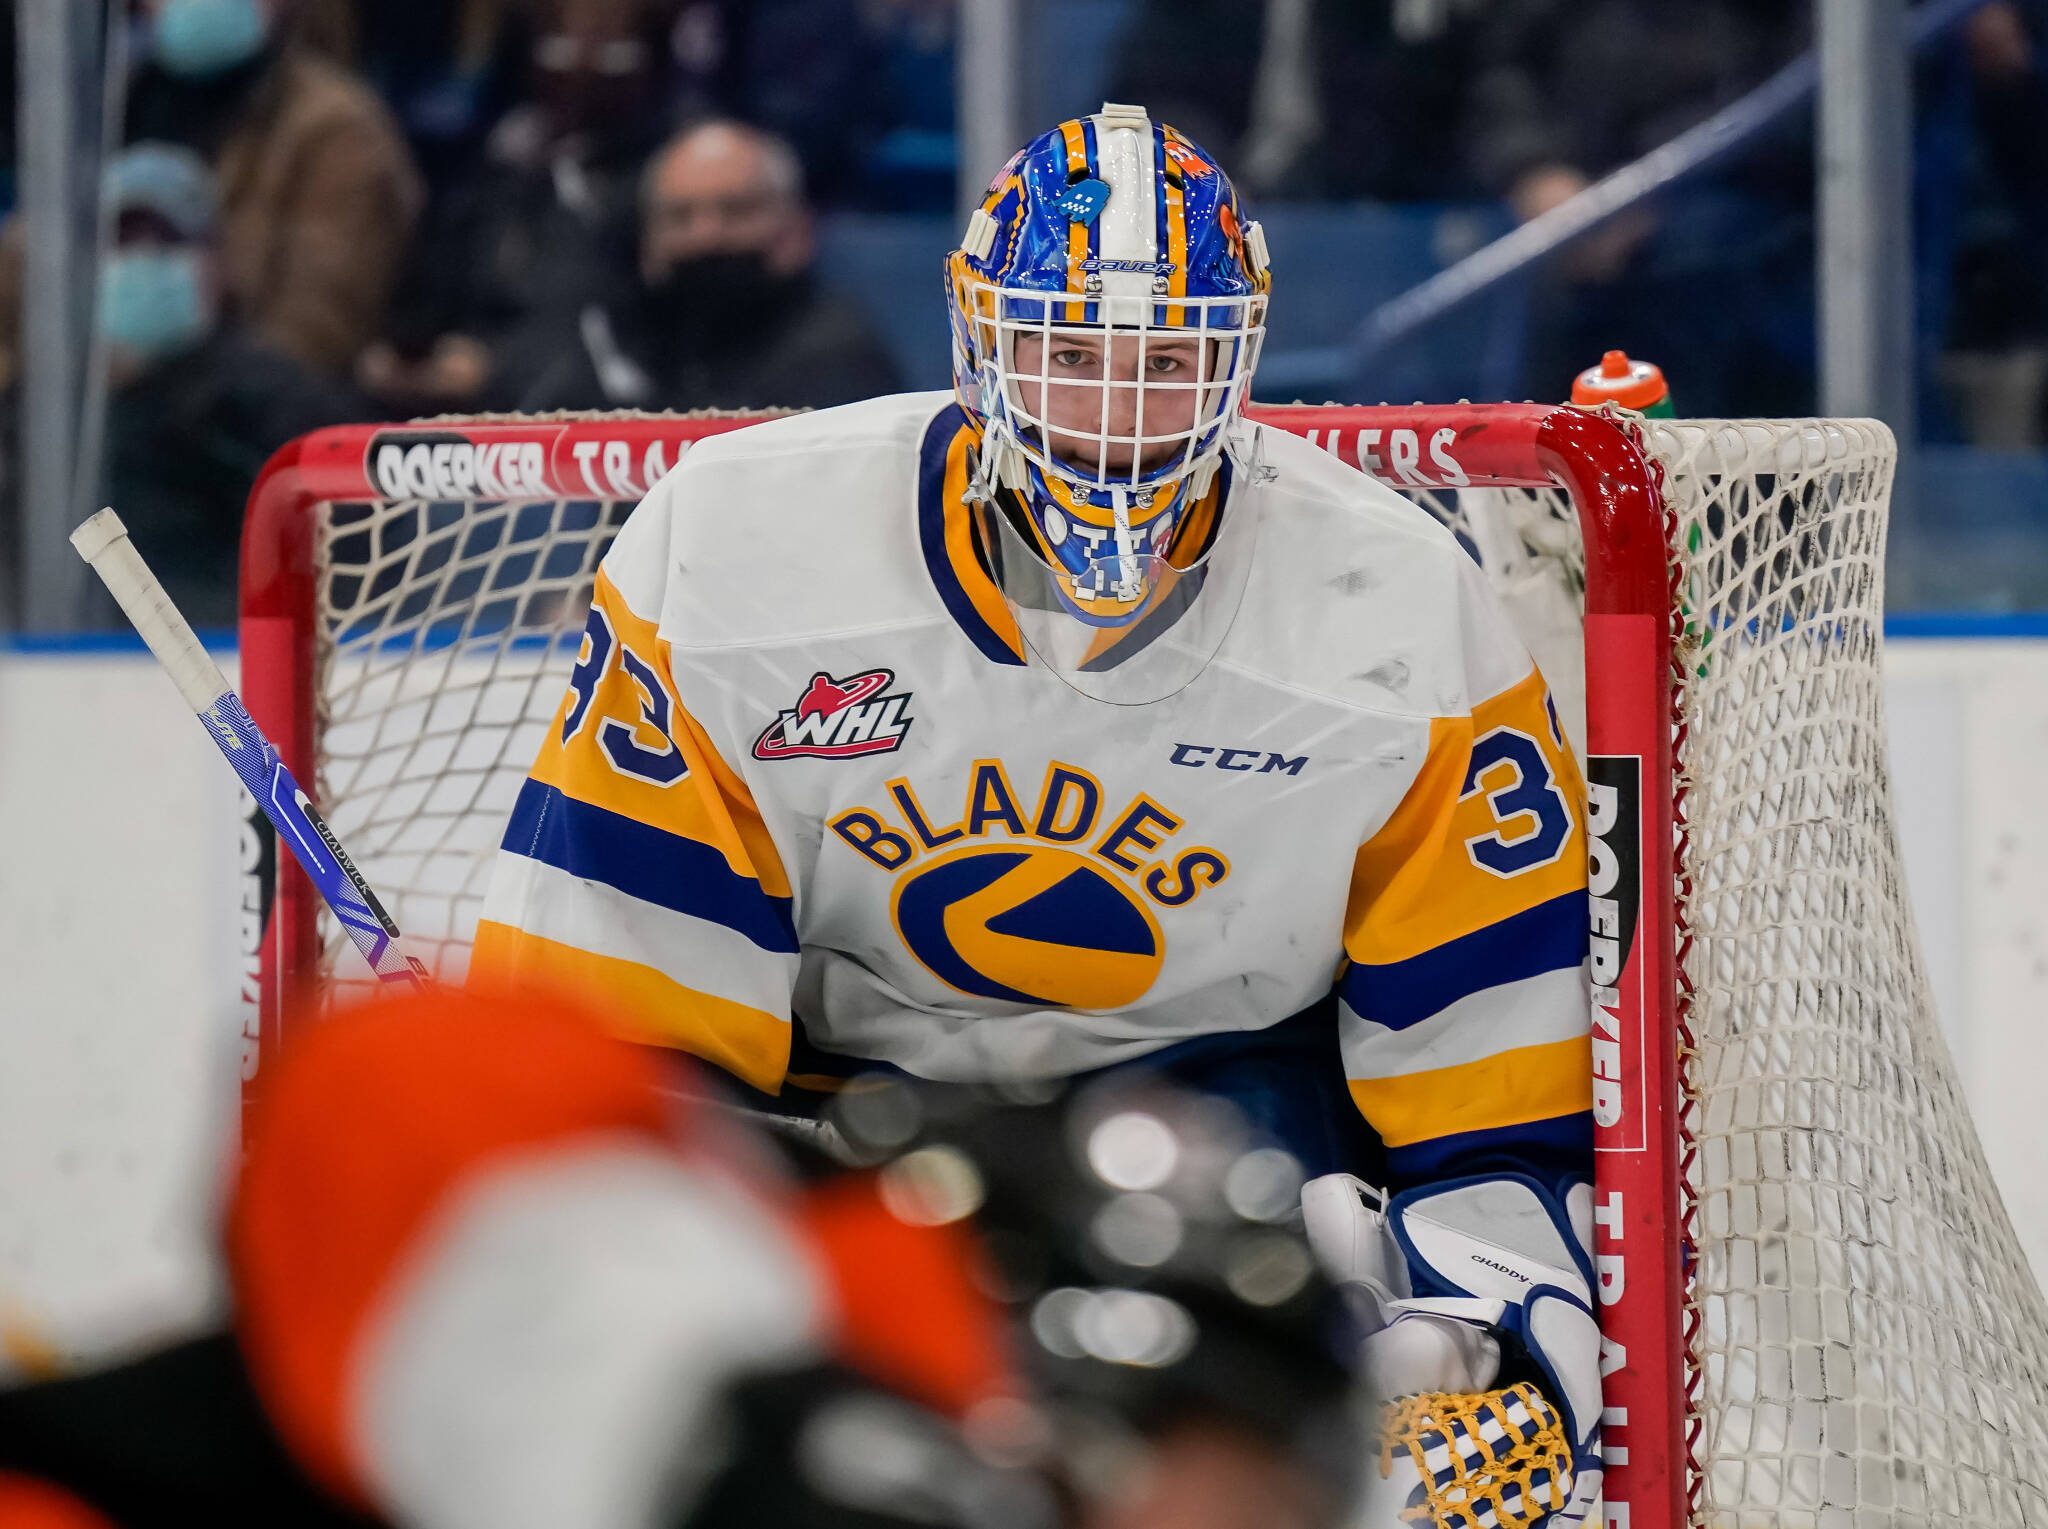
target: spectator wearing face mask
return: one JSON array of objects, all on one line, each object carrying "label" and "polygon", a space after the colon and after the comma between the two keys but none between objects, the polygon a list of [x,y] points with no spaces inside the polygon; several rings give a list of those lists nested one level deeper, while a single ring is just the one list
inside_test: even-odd
[{"label": "spectator wearing face mask", "polygon": [[826,407],[895,391],[900,385],[894,365],[855,307],[819,288],[813,276],[814,235],[795,154],[778,138],[734,122],[714,119],[684,131],[657,153],[641,180],[638,282],[624,298],[583,308],[573,340],[519,398],[524,409],[758,407]]},{"label": "spectator wearing face mask", "polygon": [[508,404],[497,384],[503,376],[527,380],[572,330],[578,309],[612,287],[622,231],[630,226],[639,172],[672,123],[663,106],[672,71],[668,38],[675,0],[534,0],[510,12],[511,46],[524,61],[520,103],[500,118],[489,134],[481,164],[434,207],[407,268],[389,328],[362,359],[358,382],[393,413],[449,411]]},{"label": "spectator wearing face mask", "polygon": [[211,165],[219,190],[218,261],[221,284],[243,320],[275,348],[309,368],[345,377],[363,346],[379,330],[422,199],[420,181],[389,111],[359,78],[288,40],[293,0],[143,0],[138,69],[130,90],[127,139],[182,143]]},{"label": "spectator wearing face mask", "polygon": [[215,182],[198,156],[183,147],[144,142],[111,159],[105,177],[114,233],[98,277],[97,325],[108,354],[110,383],[104,478],[104,501],[115,504],[180,608],[199,626],[227,626],[235,620],[235,575],[242,509],[258,471],[274,449],[309,429],[366,416],[362,406],[346,389],[286,354],[240,318],[224,282]]}]

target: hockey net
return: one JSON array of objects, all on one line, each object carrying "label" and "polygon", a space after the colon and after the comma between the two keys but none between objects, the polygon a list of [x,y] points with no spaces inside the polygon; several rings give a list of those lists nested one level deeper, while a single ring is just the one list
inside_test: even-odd
[{"label": "hockey net", "polygon": [[[1454,528],[1491,578],[1556,688],[1591,789],[1598,1167],[1595,1232],[1607,1357],[1607,1522],[1619,1529],[1694,1525],[1823,1528],[2048,1524],[2048,1314],[1992,1183],[1938,1030],[1900,874],[1888,787],[1880,669],[1885,511],[1895,453],[1883,426],[1861,421],[1654,421],[1527,405],[1284,408],[1254,411],[1378,475]],[[448,978],[463,972],[500,827],[560,696],[598,559],[639,496],[694,441],[746,416],[467,420],[318,432],[279,453],[253,496],[243,552],[245,697],[423,959]],[[243,1075],[253,1081],[283,1025],[356,982],[345,941],[254,828],[245,840],[252,982]]]}]

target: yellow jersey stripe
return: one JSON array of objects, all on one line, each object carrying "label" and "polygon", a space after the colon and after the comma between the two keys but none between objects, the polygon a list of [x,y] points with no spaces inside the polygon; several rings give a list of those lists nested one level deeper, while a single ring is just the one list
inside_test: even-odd
[{"label": "yellow jersey stripe", "polygon": [[766,1093],[778,1093],[789,1066],[791,1024],[773,1014],[687,987],[652,967],[562,944],[489,919],[479,923],[472,960],[480,988],[500,984],[557,988],[578,1001],[616,1015],[613,1027],[624,1039],[680,1050],[718,1066]]},{"label": "yellow jersey stripe", "polygon": [[944,478],[944,530],[946,557],[961,590],[990,631],[1010,649],[1020,663],[1025,661],[1025,648],[1013,613],[1005,597],[984,571],[975,551],[974,508],[966,504],[971,449],[979,435],[972,427],[960,429],[948,447]]},{"label": "yellow jersey stripe", "polygon": [[[790,896],[788,878],[749,789],[721,756],[675,694],[671,653],[653,623],[633,613],[603,570],[599,570],[593,601],[611,627],[615,647],[574,735],[564,741],[563,727],[578,698],[572,689],[565,694],[530,772],[531,779],[583,803],[720,850],[735,873],[755,878],[772,898]],[[688,771],[665,786],[618,769],[601,743],[606,726],[629,726],[634,743],[658,752],[673,747],[681,752]],[[673,741],[647,721],[651,699],[619,659],[616,649],[629,649],[651,667],[665,692]]]},{"label": "yellow jersey stripe", "polygon": [[[1083,263],[1089,254],[1090,225],[1071,220],[1068,229],[1069,260],[1066,287],[1071,292],[1082,292]],[[1060,128],[1066,147],[1069,180],[1084,176],[1088,173],[1086,142],[1083,122],[1075,119],[1061,123]],[[1085,317],[1082,305],[1070,302],[1066,306],[1065,321],[1081,323]]]},{"label": "yellow jersey stripe", "polygon": [[[749,787],[721,755],[693,714],[679,704],[676,709],[677,741],[701,784],[708,779],[714,790],[699,793],[715,826],[715,839],[735,869],[754,874],[770,897],[790,898],[790,882],[776,846]],[[665,641],[661,644],[663,670],[672,674],[670,651]]]},{"label": "yellow jersey stripe", "polygon": [[[1475,708],[1470,716],[1432,719],[1427,758],[1404,799],[1355,859],[1345,938],[1346,953],[1353,961],[1381,965],[1408,959],[1586,887],[1584,787],[1575,759],[1554,731],[1542,677],[1533,668],[1523,681]],[[1464,790],[1475,741],[1505,727],[1533,741],[1552,777],[1548,785],[1530,782],[1538,809],[1568,817],[1566,836],[1554,858],[1513,875],[1496,874],[1474,857],[1491,845],[1512,847],[1540,831],[1538,815],[1522,808],[1511,765],[1484,772],[1469,795]]]},{"label": "yellow jersey stripe", "polygon": [[1476,1061],[1396,1077],[1349,1080],[1348,1088],[1356,1106],[1390,1149],[1424,1140],[1498,1128],[1578,1113],[1592,1108],[1590,1038],[1583,1036],[1538,1045],[1515,1048]]}]

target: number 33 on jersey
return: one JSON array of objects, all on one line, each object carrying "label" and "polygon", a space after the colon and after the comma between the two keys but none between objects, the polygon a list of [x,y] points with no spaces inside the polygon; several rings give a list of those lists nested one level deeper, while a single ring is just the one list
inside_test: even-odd
[{"label": "number 33 on jersey", "polygon": [[[1590,1106],[1583,788],[1538,676],[1493,609],[1466,554],[1409,506],[1302,441],[1269,441],[1262,513],[1290,533],[1264,543],[1227,644],[1187,690],[1147,707],[1106,706],[1030,663],[956,520],[964,482],[957,411],[914,396],[756,427],[698,447],[635,514],[604,564],[574,674],[508,827],[474,957],[482,975],[594,988],[639,1035],[696,1052],[771,1093],[821,1064],[843,1073],[875,1060],[938,1079],[1072,1075],[1197,1037],[1263,1029],[1336,995],[1330,1063],[1389,1147],[1397,1179],[1429,1177],[1460,1153],[1583,1148]],[[780,588],[810,569],[800,600]]]}]

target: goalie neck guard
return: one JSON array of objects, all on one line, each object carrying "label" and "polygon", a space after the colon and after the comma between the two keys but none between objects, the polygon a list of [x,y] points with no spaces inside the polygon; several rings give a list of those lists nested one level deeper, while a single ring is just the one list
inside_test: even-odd
[{"label": "goalie neck guard", "polygon": [[[995,178],[946,266],[956,396],[979,432],[973,497],[1001,511],[982,542],[1036,657],[1065,676],[1114,672],[1119,648],[1135,653],[1170,625],[1183,661],[1150,660],[1147,680],[1078,685],[1099,699],[1143,702],[1186,685],[1227,631],[1244,570],[1224,567],[1227,477],[1218,479],[1258,356],[1270,280],[1263,231],[1242,217],[1234,188],[1206,152],[1138,107],[1106,104],[1098,114],[1068,121],[1024,147]],[[1144,624],[1145,641],[1119,642],[1120,633]],[[1198,595],[1205,609],[1199,623],[1188,618]]]}]

